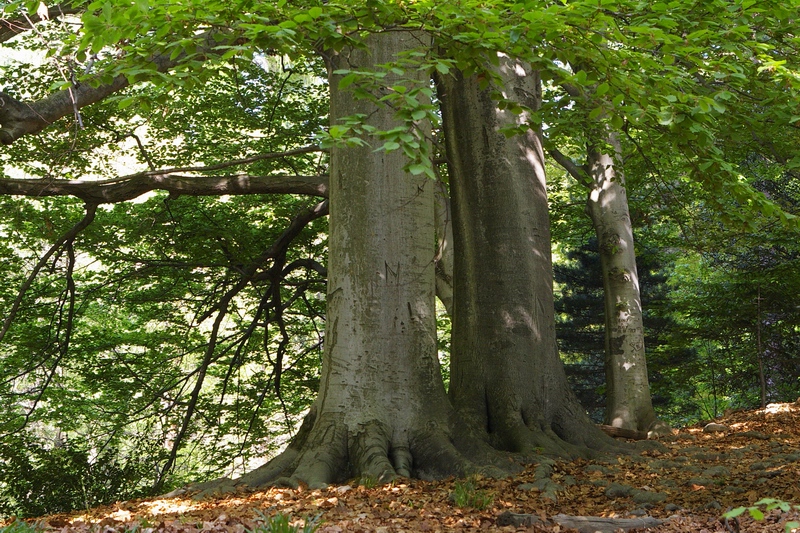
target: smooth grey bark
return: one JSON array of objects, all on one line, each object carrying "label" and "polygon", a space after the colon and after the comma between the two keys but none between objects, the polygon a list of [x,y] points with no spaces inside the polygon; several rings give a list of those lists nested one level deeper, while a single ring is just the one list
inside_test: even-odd
[{"label": "smooth grey bark", "polygon": [[601,150],[591,147],[587,151],[587,164],[580,167],[558,150],[552,150],[550,155],[587,189],[586,211],[590,218],[598,241],[604,290],[606,399],[605,423],[613,427],[648,433],[653,438],[672,432],[668,424],[658,420],[652,404],[649,386],[644,339],[643,316],[632,228],[625,185],[624,173],[620,170],[621,148],[618,136],[612,132],[605,139],[607,149]]},{"label": "smooth grey bark", "polygon": [[[479,439],[470,439],[448,401],[441,378],[436,348],[435,302],[434,181],[402,171],[407,158],[399,151],[386,153],[369,147],[335,148],[331,151],[328,287],[326,338],[319,394],[300,432],[283,454],[240,480],[252,486],[272,482],[318,486],[356,476],[385,481],[397,475],[429,478],[462,475],[475,467],[471,459],[481,460],[488,447],[481,447]],[[400,52],[421,46],[422,35],[410,32],[394,32],[372,35],[366,39],[367,49],[347,49],[329,58],[329,69],[368,69],[394,60]],[[360,112],[368,116],[368,124],[385,131],[398,126],[391,109],[378,107],[337,88],[340,75],[331,74],[331,121]],[[388,76],[384,83],[403,83]]]},{"label": "smooth grey bark", "polygon": [[[613,441],[592,424],[569,387],[556,348],[548,208],[541,138],[536,130],[507,139],[500,130],[504,126],[522,124],[530,118],[527,113],[519,115],[500,109],[491,97],[491,87],[481,90],[475,77],[442,77],[439,84],[449,167],[455,243],[455,297],[452,336],[450,396],[457,410],[469,423],[481,429],[486,440],[498,449],[526,453],[543,452],[560,455],[590,454],[590,449],[613,448]],[[541,93],[539,76],[527,66],[502,57],[497,73],[502,77],[504,96],[532,109],[539,107]]]},{"label": "smooth grey bark", "polygon": [[452,316],[453,311],[454,289],[453,271],[454,255],[452,213],[448,189],[443,182],[437,181],[435,185],[435,209],[437,249],[436,260],[436,295],[445,307],[448,315]]},{"label": "smooth grey bark", "polygon": [[620,170],[621,149],[618,135],[610,133],[607,140],[613,154],[590,148],[588,152],[588,166],[591,184],[587,197],[587,211],[592,221],[598,241],[603,279],[605,315],[606,396],[607,402],[605,420],[608,425],[619,428],[649,432],[656,436],[670,430],[665,423],[658,421],[652,404],[649,386],[644,339],[643,316],[632,228],[625,186],[624,173]]}]

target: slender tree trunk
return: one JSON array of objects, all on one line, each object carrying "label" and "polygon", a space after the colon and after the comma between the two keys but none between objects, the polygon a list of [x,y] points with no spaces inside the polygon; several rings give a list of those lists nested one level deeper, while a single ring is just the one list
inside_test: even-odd
[{"label": "slender tree trunk", "polygon": [[[507,139],[499,128],[520,123],[530,117],[500,110],[490,96],[492,88],[481,90],[476,77],[466,78],[460,75],[439,80],[450,175],[455,241],[455,296],[452,337],[450,396],[457,410],[469,423],[481,429],[488,442],[498,449],[527,453],[543,451],[561,455],[573,455],[608,446],[611,440],[593,425],[569,388],[556,348],[548,208],[540,136],[534,131]],[[506,96],[534,109],[541,99],[539,75],[522,65],[501,57],[499,71]]]},{"label": "slender tree trunk", "polygon": [[[385,153],[368,146],[355,148],[335,148],[331,150],[328,304],[325,346],[319,395],[297,436],[282,455],[242,478],[241,483],[252,485],[305,482],[312,487],[361,476],[383,481],[396,475],[435,478],[463,474],[478,469],[474,460],[484,463],[491,460],[490,448],[470,436],[448,402],[437,358],[434,301],[435,296],[434,181],[402,171],[407,158],[399,151]],[[400,52],[420,46],[422,36],[409,32],[393,32],[367,37],[367,49],[346,49],[330,58],[330,73],[340,69],[368,69],[394,60]],[[398,126],[392,111],[353,97],[352,93],[338,90],[339,75],[331,74],[331,120],[363,112],[371,126],[384,131]],[[386,85],[401,82],[386,78]]]},{"label": "slender tree trunk", "polygon": [[452,213],[449,195],[446,185],[442,181],[437,181],[435,191],[435,207],[437,247],[436,264],[436,294],[451,317],[453,310],[454,288],[453,271],[454,255]]},{"label": "slender tree trunk", "polygon": [[760,284],[758,287],[757,300],[757,344],[760,392],[760,406],[763,410],[766,406],[767,388],[764,367],[764,353],[762,347],[762,331],[761,308],[761,295]]},{"label": "slender tree trunk", "polygon": [[616,134],[609,134],[608,141],[615,154],[589,149],[588,168],[592,180],[587,198],[587,211],[591,219],[598,239],[603,279],[605,308],[605,364],[607,393],[606,424],[620,428],[642,431],[660,431],[667,429],[663,423],[658,423],[651,401],[645,353],[642,309],[632,229],[623,175],[617,164],[621,150]]}]

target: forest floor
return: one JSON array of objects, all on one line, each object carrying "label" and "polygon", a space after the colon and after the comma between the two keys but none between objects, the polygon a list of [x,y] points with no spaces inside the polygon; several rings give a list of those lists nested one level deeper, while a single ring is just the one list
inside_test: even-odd
[{"label": "forest floor", "polygon": [[[411,480],[369,488],[354,483],[321,490],[275,489],[229,495],[215,499],[195,500],[186,497],[123,502],[80,513],[43,517],[36,521],[41,527],[63,533],[118,533],[268,533],[265,522],[278,513],[291,517],[293,523],[320,516],[319,533],[368,532],[473,532],[486,531],[563,533],[576,530],[558,523],[559,515],[604,517],[614,527],[633,527],[632,532],[784,532],[786,521],[800,521],[800,510],[769,512],[758,522],[745,513],[736,520],[726,521],[720,518],[727,509],[751,505],[766,497],[800,504],[800,400],[794,404],[772,404],[764,410],[734,412],[714,422],[726,426],[726,430],[707,434],[702,425],[681,429],[677,434],[661,440],[662,447],[608,461],[558,461],[531,465],[521,474],[505,479],[474,478],[471,486],[462,480],[431,482]],[[482,511],[453,502],[456,490],[487,505]],[[646,519],[650,517],[665,521],[656,527],[639,527],[623,519]],[[510,512],[523,523],[505,525]],[[594,531],[586,525],[580,531]]]}]

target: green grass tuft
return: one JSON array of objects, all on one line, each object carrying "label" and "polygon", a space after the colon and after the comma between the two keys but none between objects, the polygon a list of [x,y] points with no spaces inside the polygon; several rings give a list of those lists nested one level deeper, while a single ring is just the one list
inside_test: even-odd
[{"label": "green grass tuft", "polygon": [[493,502],[493,496],[484,490],[479,490],[476,485],[477,480],[473,478],[456,481],[453,491],[450,496],[451,500],[459,507],[469,507],[479,510],[483,510],[489,507]]}]

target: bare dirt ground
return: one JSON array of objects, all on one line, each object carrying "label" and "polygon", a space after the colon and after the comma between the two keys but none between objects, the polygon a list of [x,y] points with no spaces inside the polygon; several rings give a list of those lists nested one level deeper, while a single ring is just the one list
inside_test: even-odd
[{"label": "bare dirt ground", "polygon": [[[786,522],[800,521],[799,510],[768,512],[763,520],[755,521],[746,513],[737,520],[723,521],[720,515],[732,508],[751,505],[767,496],[800,505],[800,404],[773,404],[764,410],[734,412],[714,422],[725,426],[724,430],[707,433],[702,426],[686,428],[659,442],[663,445],[636,455],[601,461],[556,461],[531,465],[519,475],[504,479],[474,478],[465,493],[490,504],[483,509],[456,505],[452,498],[458,480],[427,482],[411,480],[369,488],[352,483],[323,490],[275,489],[229,495],[214,499],[194,500],[189,497],[123,502],[81,513],[43,517],[33,521],[47,530],[62,532],[222,533],[266,532],[265,521],[279,512],[290,516],[293,523],[302,524],[304,519],[320,516],[319,533],[365,532],[388,533],[413,532],[472,532],[487,531],[557,533],[573,531],[558,515],[602,517],[601,527],[625,527],[634,532],[784,532]],[[665,520],[660,526],[642,527],[647,518]],[[582,531],[593,531],[592,526],[580,525]],[[621,519],[637,519],[641,522],[627,522]]]}]

